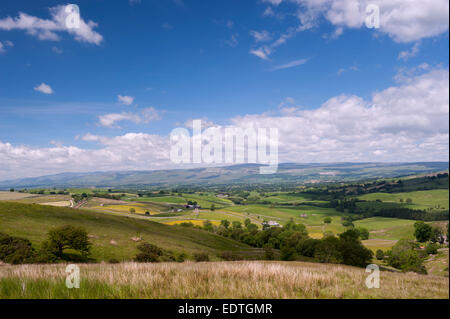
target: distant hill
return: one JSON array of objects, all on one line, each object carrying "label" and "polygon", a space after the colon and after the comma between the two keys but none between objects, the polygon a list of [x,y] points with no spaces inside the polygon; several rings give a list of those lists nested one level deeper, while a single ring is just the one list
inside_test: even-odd
[{"label": "distant hill", "polygon": [[399,177],[408,175],[429,173],[448,170],[449,162],[418,162],[414,163],[348,163],[304,164],[288,163],[280,164],[277,173],[268,175],[259,175],[259,164],[246,164],[222,167],[215,167],[187,169],[145,171],[130,171],[75,173],[64,173],[39,177],[0,181],[0,189],[15,188],[64,187],[109,187],[154,186],[200,185],[214,185],[240,183],[249,183],[253,184],[264,183],[306,183],[352,181],[365,179]]}]

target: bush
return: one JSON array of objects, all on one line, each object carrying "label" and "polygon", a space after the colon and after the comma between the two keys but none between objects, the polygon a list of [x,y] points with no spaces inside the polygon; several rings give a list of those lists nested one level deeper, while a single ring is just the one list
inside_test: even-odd
[{"label": "bush", "polygon": [[314,257],[315,252],[316,248],[320,241],[321,240],[310,238],[301,242],[298,247],[299,254],[303,256],[310,257]]},{"label": "bush", "polygon": [[369,231],[367,229],[360,227],[358,227],[357,230],[359,232],[359,236],[361,240],[365,240],[369,239]]},{"label": "bush", "polygon": [[5,234],[0,234],[0,260],[6,263],[15,264],[22,264],[31,263],[35,262],[36,256],[36,250],[32,247],[31,242],[27,239],[17,237],[13,237]]},{"label": "bush", "polygon": [[266,244],[263,246],[265,254],[265,259],[268,260],[273,260],[275,259],[275,255],[273,250],[273,246],[270,244]]},{"label": "bush", "polygon": [[324,219],[324,223],[328,224],[332,222],[332,221],[331,217],[325,217]]},{"label": "bush", "polygon": [[159,257],[162,256],[163,252],[160,248],[152,244],[145,242],[143,242],[137,246],[137,249],[141,252],[136,255],[135,260],[135,261],[140,262],[159,262]]},{"label": "bush", "polygon": [[417,249],[418,244],[411,240],[402,239],[397,242],[393,247],[388,256],[387,261],[389,265],[393,267],[401,270],[405,272],[411,271],[423,274],[426,274],[426,270],[423,264],[423,260],[416,249]]},{"label": "bush", "polygon": [[376,259],[379,260],[383,260],[385,255],[385,253],[380,249],[379,248],[376,252]]},{"label": "bush", "polygon": [[179,254],[176,258],[176,262],[184,262],[186,260],[187,256],[185,253],[183,253]]},{"label": "bush", "polygon": [[198,262],[204,262],[209,261],[209,255],[205,253],[194,253],[194,260]]},{"label": "bush", "polygon": [[242,258],[238,255],[234,253],[230,252],[224,252],[219,255],[220,258],[226,261],[235,261],[242,260]]}]

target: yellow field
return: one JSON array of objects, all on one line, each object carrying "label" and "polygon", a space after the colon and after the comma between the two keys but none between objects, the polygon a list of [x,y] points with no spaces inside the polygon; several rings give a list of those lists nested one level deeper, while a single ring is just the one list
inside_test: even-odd
[{"label": "yellow field", "polygon": [[146,207],[142,204],[136,204],[132,205],[114,205],[94,206],[90,208],[97,210],[110,211],[125,213],[130,213],[130,209],[134,209],[136,214],[140,214],[144,215],[148,211],[152,215],[157,213],[159,212],[151,211]]},{"label": "yellow field", "polygon": [[60,207],[66,207],[70,206],[70,201],[58,201],[56,202],[50,202],[40,203],[40,205],[46,205]]},{"label": "yellow field", "polygon": [[0,191],[0,200],[15,200],[33,196],[35,196],[35,195],[24,193]]},{"label": "yellow field", "polygon": [[[203,226],[205,220],[177,220],[175,221],[165,222],[165,224],[172,225],[178,225],[178,224],[190,222],[191,223],[198,226]],[[216,226],[220,225],[220,222],[216,221],[211,221],[212,224]]]}]

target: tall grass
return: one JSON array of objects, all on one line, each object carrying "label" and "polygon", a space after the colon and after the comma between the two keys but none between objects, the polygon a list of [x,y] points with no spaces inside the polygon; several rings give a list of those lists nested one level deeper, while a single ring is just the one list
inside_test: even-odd
[{"label": "tall grass", "polygon": [[338,265],[306,263],[302,262],[286,262],[238,261],[240,262],[181,263],[140,264],[136,263],[80,265],[81,273],[80,289],[68,289],[65,285],[65,265],[0,265],[0,298],[449,298],[449,278],[411,274],[381,272],[380,288],[368,289],[365,284],[367,274],[364,269]]}]

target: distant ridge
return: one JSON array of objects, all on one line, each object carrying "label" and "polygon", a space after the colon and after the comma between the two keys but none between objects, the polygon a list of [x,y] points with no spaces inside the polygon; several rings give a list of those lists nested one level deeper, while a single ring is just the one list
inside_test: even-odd
[{"label": "distant ridge", "polygon": [[261,183],[306,183],[352,181],[377,178],[387,178],[444,171],[449,169],[449,162],[416,162],[412,163],[309,163],[305,164],[291,163],[284,163],[279,165],[277,173],[269,175],[259,175],[259,164],[243,164],[230,166],[184,169],[144,171],[122,171],[75,173],[63,173],[38,177],[0,181],[0,189],[15,188],[66,187],[99,187],[166,186],[170,187],[184,185],[214,185],[238,183],[256,184]]}]

